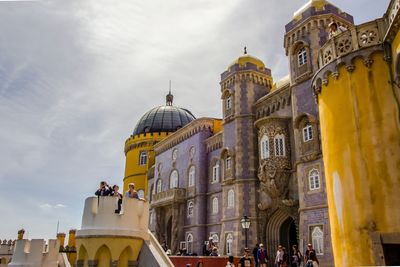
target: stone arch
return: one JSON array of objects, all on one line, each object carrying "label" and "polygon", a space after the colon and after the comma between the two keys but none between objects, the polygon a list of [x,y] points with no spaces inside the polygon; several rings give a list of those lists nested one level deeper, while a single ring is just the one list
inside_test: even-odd
[{"label": "stone arch", "polygon": [[118,267],[128,267],[130,262],[135,260],[133,250],[131,246],[127,246],[121,253],[118,260]]},{"label": "stone arch", "polygon": [[7,259],[5,257],[1,257],[3,258],[0,258],[0,264],[7,264]]},{"label": "stone arch", "polygon": [[78,250],[78,254],[77,261],[80,262],[81,262],[81,263],[80,267],[81,266],[85,267],[88,266],[88,253],[84,245],[81,245],[79,249]]},{"label": "stone arch", "polygon": [[104,243],[103,245],[99,247],[95,254],[95,260],[98,262],[97,267],[109,267],[111,263],[112,259],[111,256],[111,252],[109,248]]},{"label": "stone arch", "polygon": [[314,116],[308,113],[303,113],[296,117],[296,118],[294,122],[294,125],[296,129],[299,129],[300,124],[303,120],[304,119],[309,119],[307,120],[311,123],[315,123],[317,122],[317,118]]},{"label": "stone arch", "polygon": [[266,225],[266,244],[267,244],[266,248],[268,249],[269,255],[275,255],[277,246],[280,244],[280,231],[281,227],[286,220],[290,217],[289,214],[288,214],[281,209],[278,208],[270,217]]}]

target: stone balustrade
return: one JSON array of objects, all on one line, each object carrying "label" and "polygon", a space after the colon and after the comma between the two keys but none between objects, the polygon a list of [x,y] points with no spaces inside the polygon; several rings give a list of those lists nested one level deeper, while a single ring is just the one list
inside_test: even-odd
[{"label": "stone balustrade", "polygon": [[154,194],[152,200],[151,205],[152,207],[156,207],[162,205],[174,203],[179,202],[184,202],[186,198],[186,189],[184,188],[174,188]]},{"label": "stone balustrade", "polygon": [[385,19],[377,19],[377,20],[365,23],[354,27],[328,40],[326,44],[320,49],[319,58],[319,67],[322,68],[327,65],[331,62],[355,51],[368,47],[374,46],[383,43],[386,32],[387,27]]}]

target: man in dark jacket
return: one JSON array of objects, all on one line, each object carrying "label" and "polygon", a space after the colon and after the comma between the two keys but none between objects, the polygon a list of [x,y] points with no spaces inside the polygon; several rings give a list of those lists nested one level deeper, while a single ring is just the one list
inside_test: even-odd
[{"label": "man in dark jacket", "polygon": [[259,244],[255,244],[257,245],[254,247],[252,254],[253,252],[253,255],[255,263],[255,267],[259,267],[258,260],[258,256]]},{"label": "man in dark jacket", "polygon": [[96,196],[109,196],[111,193],[111,191],[108,185],[105,181],[101,181],[103,182],[100,182],[100,186],[98,190],[95,193]]}]

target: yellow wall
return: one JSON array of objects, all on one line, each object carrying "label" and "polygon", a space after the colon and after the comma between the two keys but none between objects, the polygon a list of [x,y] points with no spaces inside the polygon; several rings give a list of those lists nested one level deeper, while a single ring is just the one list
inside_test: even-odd
[{"label": "yellow wall", "polygon": [[86,238],[77,238],[78,256],[78,260],[84,260],[84,266],[87,266],[87,260],[98,260],[98,267],[104,266],[109,267],[110,265],[110,261],[118,261],[118,266],[124,267],[128,267],[128,261],[137,261],[139,254],[143,244],[143,240],[124,237],[90,237]]},{"label": "yellow wall", "polygon": [[[150,133],[146,134],[141,134],[127,139],[125,145],[125,151],[127,151],[129,146],[136,146],[129,150],[126,154],[125,176],[124,179],[124,192],[128,190],[128,183],[135,183],[135,189],[137,190],[144,189],[146,197],[148,192],[147,174],[148,170],[154,165],[155,158],[154,153],[154,142],[159,142],[169,135],[166,133],[155,133],[151,134]],[[147,165],[139,165],[139,156],[141,151],[148,151]]]},{"label": "yellow wall", "polygon": [[362,59],[355,59],[355,72],[349,73],[344,66],[339,68],[339,76],[337,80],[330,76],[328,85],[323,85],[318,99],[321,127],[321,133],[327,188],[332,239],[335,262],[335,266],[375,265],[374,262],[370,232],[378,231],[383,233],[400,232],[400,138],[399,111],[395,101],[390,78],[389,66],[383,59],[383,53],[378,53],[373,56],[373,63],[370,70],[365,66]]}]

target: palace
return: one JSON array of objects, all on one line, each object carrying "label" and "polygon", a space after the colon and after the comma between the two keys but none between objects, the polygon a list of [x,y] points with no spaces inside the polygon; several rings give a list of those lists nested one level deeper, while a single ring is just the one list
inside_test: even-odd
[{"label": "palace", "polygon": [[[89,266],[93,267],[114,266],[173,266],[179,257],[168,257],[159,243],[165,242],[174,254],[184,248],[191,254],[203,255],[206,244],[211,240],[215,243],[221,255],[241,255],[245,246],[252,248],[256,243],[264,243],[272,259],[279,244],[285,246],[290,254],[292,245],[298,245],[302,253],[308,243],[312,243],[321,266],[353,266],[400,265],[400,126],[400,0],[391,0],[384,17],[359,25],[353,25],[353,17],[326,0],[311,0],[294,13],[293,19],[285,26],[284,47],[289,63],[289,75],[274,83],[270,70],[262,60],[250,55],[246,51],[223,70],[220,83],[222,118],[197,118],[187,109],[175,106],[171,90],[166,98],[166,104],[153,108],[144,114],[125,143],[126,166],[124,180],[124,192],[132,181],[142,199],[123,199],[122,213],[115,213],[117,203],[113,197],[88,197],[85,202],[81,229],[70,231],[68,246],[64,247],[65,234],[61,233],[46,245],[43,240],[25,240],[21,229],[17,241],[5,240],[0,244],[0,266]],[[329,35],[329,25],[334,23],[341,28],[340,33]],[[244,218],[251,223],[246,231],[241,227]],[[196,257],[179,258],[194,264]]]},{"label": "palace", "polygon": [[[398,148],[398,112],[393,105],[398,99],[398,90],[389,91],[381,96],[381,102],[355,100],[362,95],[345,93],[349,84],[360,82],[359,88],[369,88],[373,99],[379,83],[386,83],[381,72],[385,72],[389,90],[392,69],[384,60],[384,53],[389,53],[392,40],[397,29],[389,29],[388,19],[397,20],[397,13],[390,16],[391,8],[399,6],[393,2],[384,18],[357,26],[353,25],[353,17],[326,0],[312,0],[294,13],[294,17],[285,27],[284,46],[289,62],[289,75],[274,83],[271,72],[260,59],[248,54],[245,48],[244,54],[232,62],[221,75],[220,87],[222,118],[195,118],[189,110],[174,106],[171,92],[167,95],[166,104],[152,109],[139,120],[132,135],[125,143],[126,165],[124,184],[134,182],[150,202],[150,228],[160,242],[165,242],[174,254],[184,247],[191,253],[203,255],[205,245],[211,237],[222,255],[241,255],[245,246],[253,247],[257,243],[265,243],[269,255],[274,255],[278,245],[283,245],[289,250],[295,244],[303,251],[308,243],[312,243],[322,266],[333,266],[333,251],[346,267],[350,256],[338,251],[348,251],[343,231],[338,232],[345,216],[350,224],[354,227],[351,208],[361,211],[362,201],[369,200],[367,190],[346,206],[346,197],[337,204],[339,197],[354,195],[357,190],[354,186],[367,179],[360,173],[367,174],[371,167],[356,165],[361,156],[373,166],[377,158],[364,155],[367,151],[360,151],[352,155],[338,153],[337,146],[346,151],[357,148],[352,146],[347,149],[348,141],[366,144],[372,152],[375,147],[368,141],[358,139],[376,137],[385,120],[378,113],[383,111],[393,133],[387,132],[387,141],[393,149]],[[384,153],[397,157],[390,159],[393,183],[398,185],[399,162],[395,163],[400,151],[389,150]],[[366,124],[357,125],[359,115],[349,107],[357,104],[372,117],[363,119]],[[361,173],[348,170],[339,176],[346,159],[355,161],[354,168],[362,167]],[[333,22],[347,31],[329,39],[329,25]],[[240,221],[245,215],[251,220],[247,241]],[[376,230],[377,224],[368,214],[361,225]],[[358,180],[352,187],[344,189],[345,185],[341,175]],[[362,106],[376,102],[375,110]],[[341,204],[341,209],[334,212],[332,206]],[[362,241],[350,234],[354,244]],[[391,173],[379,164],[382,173]],[[387,102],[385,111],[377,107]],[[356,231],[353,235],[364,235],[364,241],[369,237]],[[380,123],[377,129],[366,126]],[[322,89],[330,86],[343,89]],[[380,173],[375,169],[371,177]],[[347,74],[342,73],[342,68],[347,69]],[[371,249],[371,244],[361,248]],[[370,262],[360,260],[352,263]],[[367,63],[359,66],[358,61]],[[341,96],[334,95],[342,90]]]}]

